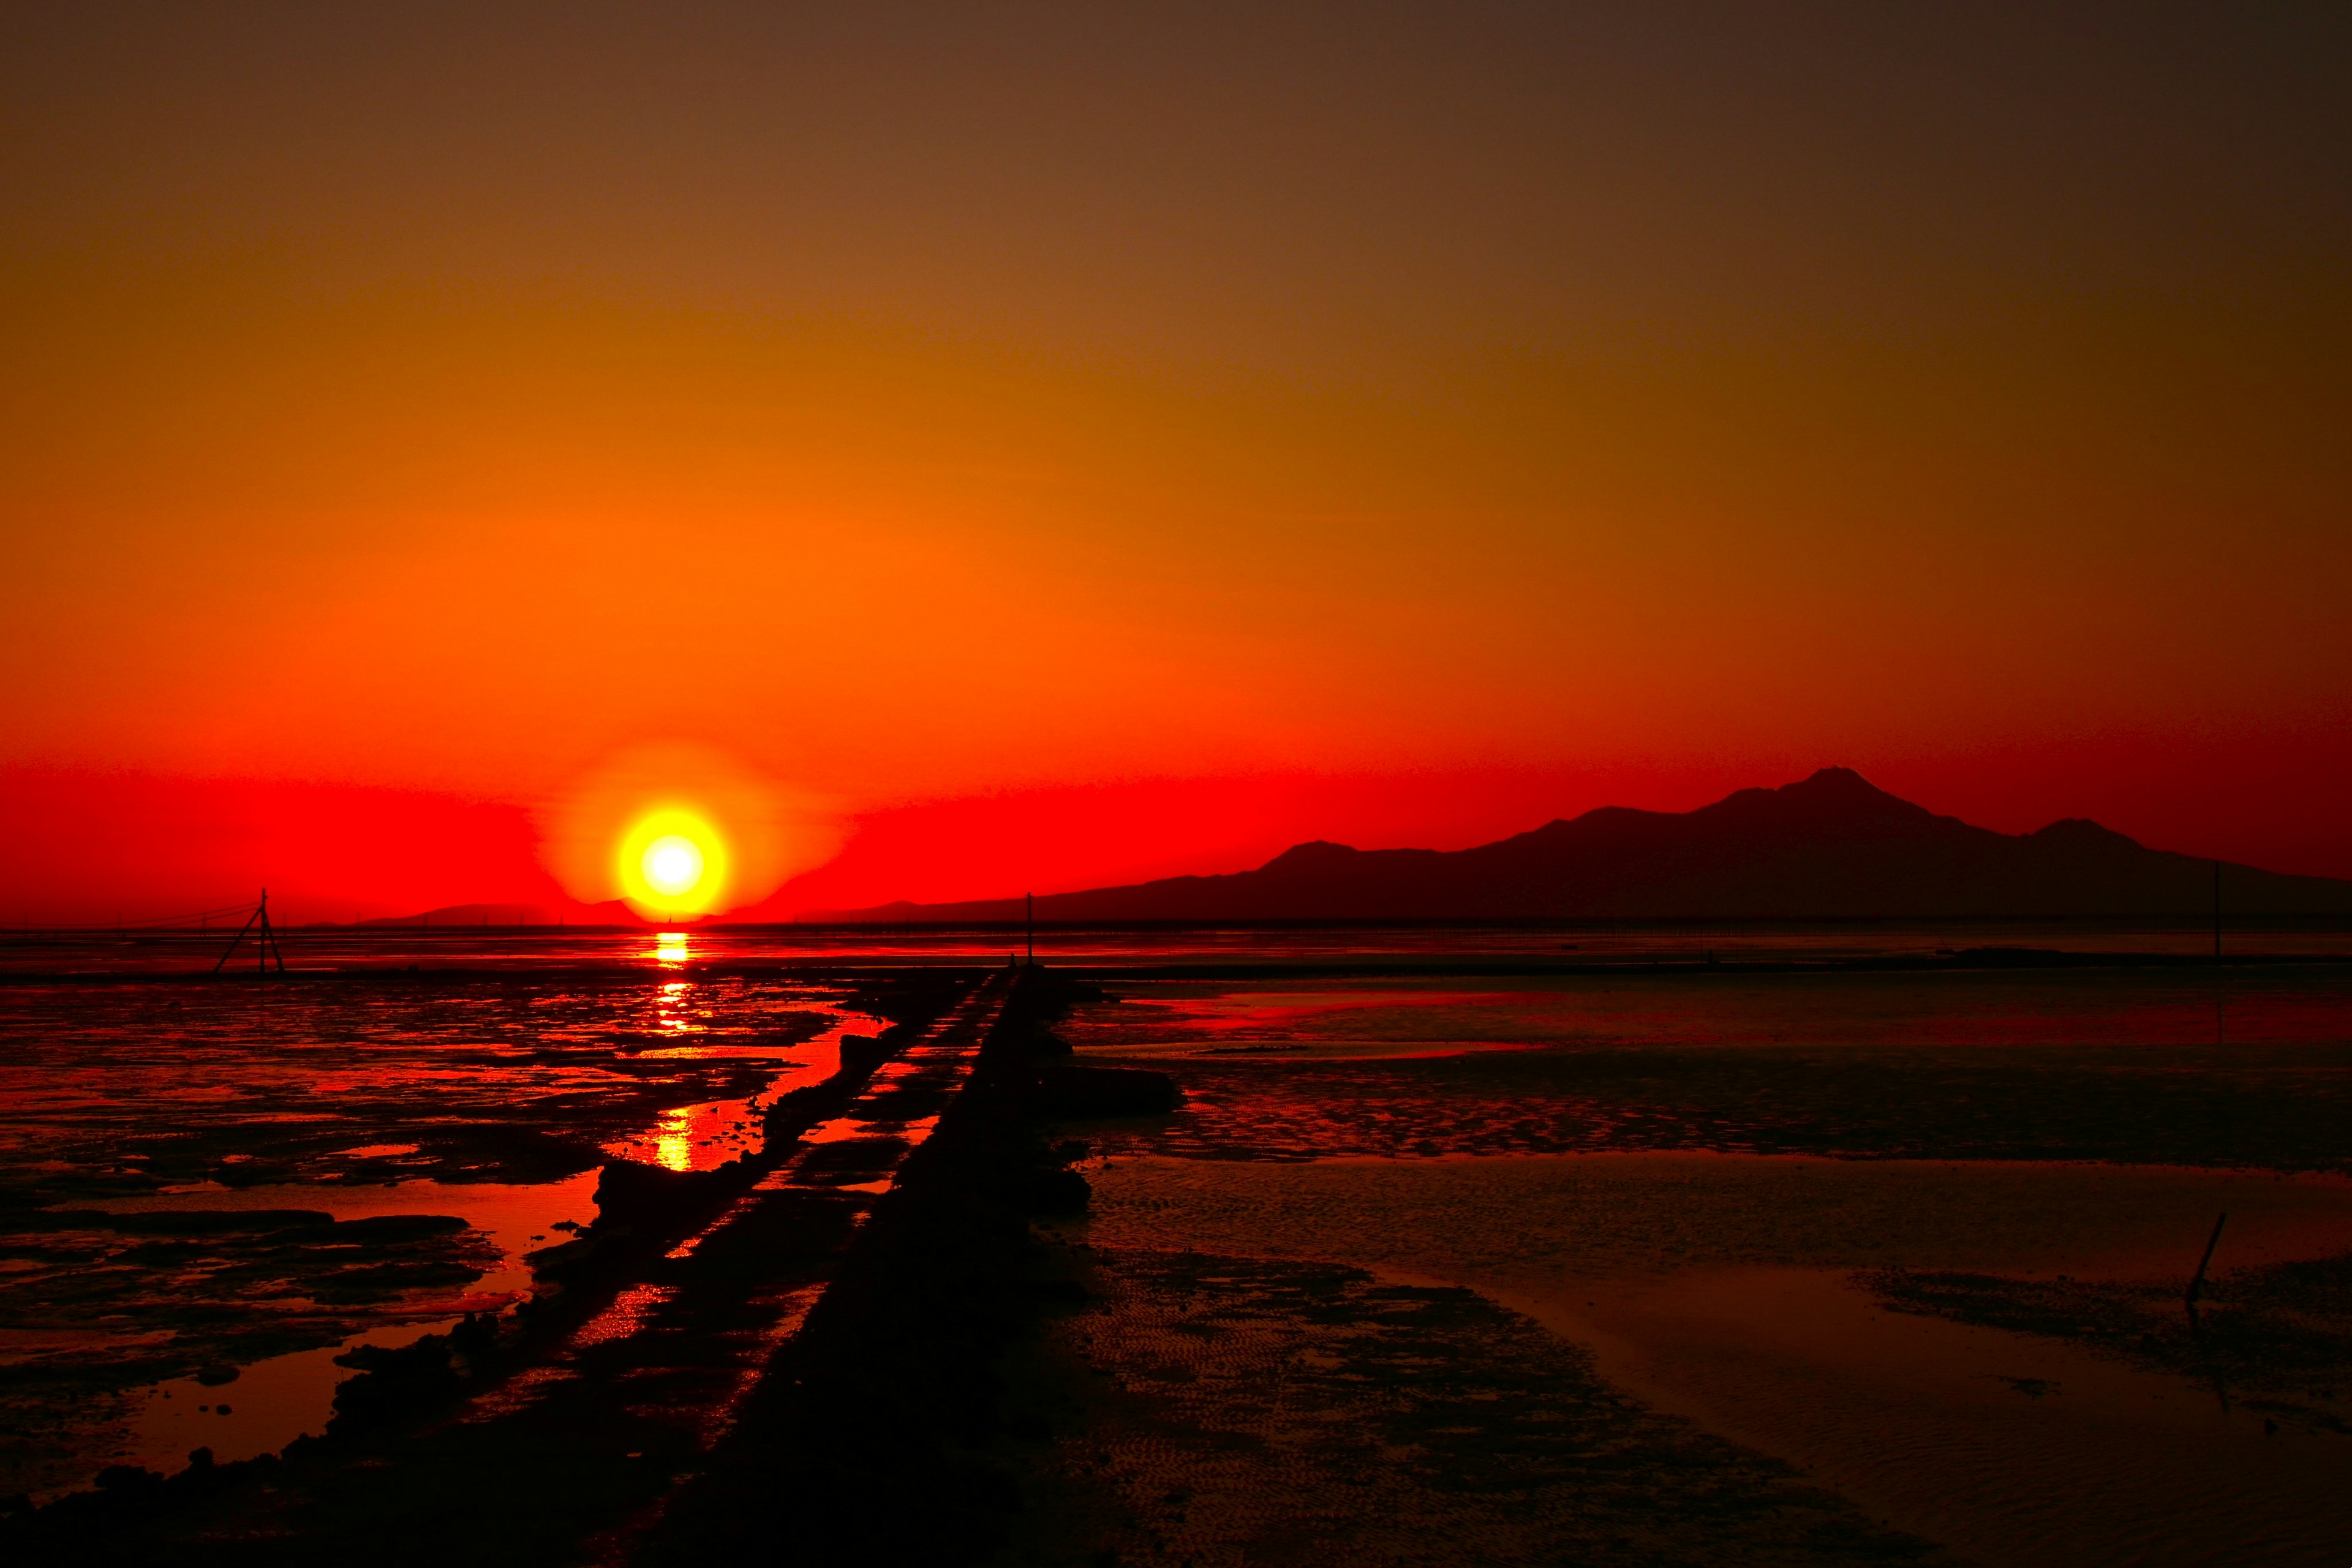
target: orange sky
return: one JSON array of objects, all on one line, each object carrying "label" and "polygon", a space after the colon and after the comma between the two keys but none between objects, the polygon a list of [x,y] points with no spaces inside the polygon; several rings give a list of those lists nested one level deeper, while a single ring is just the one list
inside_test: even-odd
[{"label": "orange sky", "polygon": [[0,794],[14,837],[0,906],[53,918],[221,902],[274,877],[299,917],[548,891],[538,837],[583,780],[656,742],[719,748],[790,802],[803,851],[785,903],[975,896],[1250,863],[1304,837],[1458,847],[1610,801],[1675,808],[1841,762],[1922,803],[2011,830],[2084,814],[2161,846],[2352,876],[2352,481],[2347,25],[2338,13],[1948,12],[1484,7],[783,7],[637,8],[106,8],[16,13],[0,52]]}]

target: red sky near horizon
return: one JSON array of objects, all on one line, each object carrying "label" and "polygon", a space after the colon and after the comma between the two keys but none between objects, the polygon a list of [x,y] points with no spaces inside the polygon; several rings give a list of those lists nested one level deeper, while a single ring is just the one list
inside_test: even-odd
[{"label": "red sky near horizon", "polygon": [[19,7],[0,27],[0,633],[6,655],[0,919],[104,919],[234,901],[266,881],[298,920],[557,896],[541,843],[551,811],[615,759],[667,742],[718,749],[771,782],[789,820],[782,908],[1041,891],[1255,864],[1300,838],[1460,847],[1607,803],[1677,809],[1841,763],[1929,807],[2014,832],[2083,815],[2165,848],[2352,877],[2352,26],[2339,9],[1886,7]]}]

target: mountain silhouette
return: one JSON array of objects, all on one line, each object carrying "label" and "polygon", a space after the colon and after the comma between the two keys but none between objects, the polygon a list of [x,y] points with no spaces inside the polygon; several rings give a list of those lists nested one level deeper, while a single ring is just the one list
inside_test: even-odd
[{"label": "mountain silhouette", "polygon": [[[2086,819],[2063,819],[2028,835],[2007,835],[1940,816],[1878,789],[1852,770],[1832,766],[1783,787],[1743,789],[1710,805],[1680,815],[1608,806],[1476,848],[1360,850],[1323,840],[1294,846],[1258,869],[1037,897],[1036,918],[1056,921],[1583,917],[1674,918],[1875,918],[2176,916],[2210,912],[2214,897],[2214,862],[2147,847]],[[2223,869],[2223,904],[2231,914],[2352,914],[2352,880],[2283,875],[2232,864]],[[819,919],[988,922],[1021,919],[1024,901],[1017,898],[939,904],[895,903],[860,910],[812,911]]]}]

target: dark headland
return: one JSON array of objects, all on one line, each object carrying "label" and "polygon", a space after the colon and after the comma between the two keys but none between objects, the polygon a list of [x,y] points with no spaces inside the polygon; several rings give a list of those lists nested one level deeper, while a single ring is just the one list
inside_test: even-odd
[{"label": "dark headland", "polygon": [[[1360,849],[1321,840],[1295,846],[1257,869],[1039,896],[1034,916],[1055,922],[1179,921],[1538,918],[1903,919],[2176,916],[2210,910],[2215,900],[2215,861],[2150,848],[2087,819],[2063,819],[2031,834],[2007,835],[1934,813],[1879,789],[1852,770],[1833,766],[1780,788],[1748,788],[1686,814],[1606,806],[1500,841],[1463,850]],[[2222,894],[2232,914],[2326,915],[2352,913],[2352,881],[2223,866]],[[816,911],[818,919],[985,923],[1022,918],[1022,899]]]}]

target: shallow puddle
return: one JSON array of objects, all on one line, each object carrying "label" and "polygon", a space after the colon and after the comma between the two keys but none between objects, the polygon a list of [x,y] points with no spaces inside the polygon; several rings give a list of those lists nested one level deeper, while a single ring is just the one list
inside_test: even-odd
[{"label": "shallow puddle", "polygon": [[505,1311],[528,1295],[532,1282],[525,1254],[564,1238],[553,1226],[563,1220],[583,1225],[594,1218],[595,1170],[561,1181],[530,1184],[461,1184],[414,1181],[382,1187],[299,1184],[237,1189],[206,1188],[114,1200],[101,1205],[110,1213],[308,1209],[331,1214],[338,1222],[389,1215],[452,1215],[488,1236],[500,1253],[500,1266],[456,1295],[376,1312],[380,1322],[333,1345],[300,1351],[245,1364],[227,1383],[208,1384],[196,1377],[176,1378],[133,1394],[134,1404],[116,1432],[88,1460],[89,1476],[109,1464],[131,1464],[169,1474],[185,1467],[194,1449],[208,1448],[217,1463],[276,1453],[301,1436],[320,1434],[332,1415],[335,1389],[356,1372],[333,1358],[363,1343],[391,1349],[452,1327],[466,1311]]},{"label": "shallow puddle", "polygon": [[600,1172],[592,1169],[555,1182],[530,1184],[458,1183],[416,1180],[382,1185],[345,1185],[329,1183],[273,1184],[237,1188],[204,1186],[83,1205],[108,1213],[307,1210],[327,1213],[339,1221],[389,1215],[450,1215],[489,1237],[502,1257],[500,1267],[474,1282],[446,1310],[498,1310],[518,1301],[531,1287],[531,1270],[522,1258],[530,1251],[565,1238],[549,1227],[562,1221],[584,1226],[596,1218],[594,1194]]},{"label": "shallow puddle", "polygon": [[353,1371],[335,1364],[334,1358],[364,1343],[392,1350],[450,1327],[457,1319],[441,1318],[375,1328],[337,1344],[267,1359],[241,1369],[237,1379],[224,1384],[207,1384],[195,1378],[174,1379],[152,1390],[129,1419],[127,1436],[111,1463],[129,1464],[169,1474],[184,1468],[195,1449],[208,1449],[215,1461],[226,1463],[278,1452],[299,1436],[321,1433],[332,1414],[332,1393]]}]

